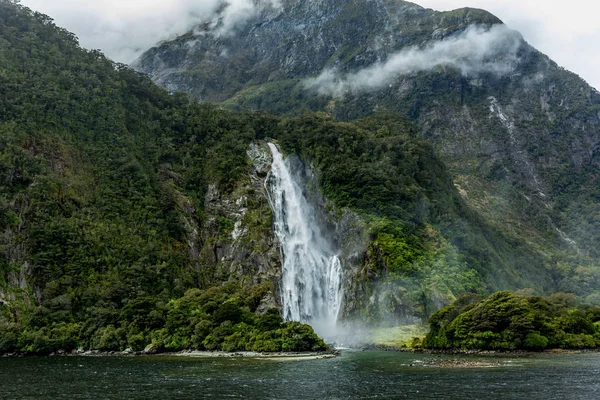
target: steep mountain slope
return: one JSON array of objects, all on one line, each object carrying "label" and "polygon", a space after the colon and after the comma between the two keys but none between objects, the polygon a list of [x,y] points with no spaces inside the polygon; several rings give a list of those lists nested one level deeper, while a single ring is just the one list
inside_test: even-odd
[{"label": "steep mountain slope", "polygon": [[[135,66],[168,90],[182,90],[202,101],[216,101],[235,109],[261,109],[289,115],[320,110],[340,120],[354,120],[383,109],[406,116],[419,125],[421,135],[432,142],[437,153],[447,165],[465,202],[484,216],[485,222],[513,240],[527,245],[547,277],[555,283],[555,289],[589,295],[600,282],[598,265],[600,232],[600,94],[575,75],[559,67],[489,13],[471,8],[439,13],[399,0],[332,1],[287,0],[274,7],[270,2],[233,29],[225,32],[218,18],[177,39],[161,44],[144,54]],[[528,268],[507,254],[499,254],[518,270]]]},{"label": "steep mountain slope", "polygon": [[[444,167],[427,143],[418,137],[416,125],[396,116],[383,114],[352,123],[338,122],[320,113],[289,119],[257,113],[236,114],[189,102],[185,95],[172,95],[128,67],[110,62],[99,52],[82,50],[72,34],[55,26],[50,19],[10,1],[0,1],[0,227],[0,352],[19,350],[42,352],[87,348],[107,350],[142,349],[149,343],[160,349],[289,350],[318,349],[323,345],[308,326],[282,322],[278,311],[281,256],[265,186],[271,160],[266,143],[271,140],[297,161],[306,179],[305,190],[340,249],[345,291],[343,318],[372,322],[422,319],[463,291],[488,291],[497,287],[528,286],[541,273],[535,256],[487,226],[463,202]],[[527,267],[517,270],[497,255],[509,254]],[[552,279],[542,277],[534,283],[540,291],[553,289]]]},{"label": "steep mountain slope", "polygon": [[260,12],[250,16],[233,28],[223,31],[223,21],[218,19],[206,24],[171,42],[165,42],[142,56],[136,65],[167,89],[184,90],[198,99],[211,102],[217,102],[229,99],[242,90],[253,86],[319,75],[325,67],[339,66],[349,70],[367,66],[406,46],[420,45],[436,31],[439,38],[465,28],[469,21],[488,24],[499,23],[498,19],[482,11],[468,10],[448,15],[441,15],[404,1],[387,0],[359,1],[339,1],[283,0],[278,8],[265,1],[258,1]]},{"label": "steep mountain slope", "polygon": [[[149,342],[163,349],[199,348],[239,350],[317,349],[325,346],[308,327],[296,323],[283,325],[274,301],[279,262],[279,249],[270,227],[270,210],[259,180],[254,183],[255,171],[249,168],[246,151],[250,142],[257,139],[258,120],[190,104],[184,96],[172,96],[126,66],[113,63],[98,52],[81,50],[73,34],[55,26],[49,18],[5,0],[0,1],[0,187],[0,352],[19,350],[38,352],[92,348],[104,350],[143,349]],[[246,233],[232,240],[233,215],[243,208]],[[256,190],[258,194],[246,201],[236,202],[243,194]]]}]

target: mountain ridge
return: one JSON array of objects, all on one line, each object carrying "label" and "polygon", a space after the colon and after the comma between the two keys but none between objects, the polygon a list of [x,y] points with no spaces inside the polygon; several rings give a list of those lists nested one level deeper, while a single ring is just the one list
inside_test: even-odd
[{"label": "mountain ridge", "polygon": [[[376,46],[385,46],[388,53],[394,48],[417,44],[418,35],[410,34],[410,30],[420,30],[418,17],[426,13],[426,9],[410,2],[382,0],[366,2],[375,6],[361,7],[365,2],[337,1],[316,2],[295,0],[283,2],[281,8],[263,7],[260,12],[245,20],[242,26],[227,36],[220,36],[218,19],[211,24],[205,24],[171,42],[166,42],[147,52],[134,63],[135,67],[149,74],[157,82],[166,87],[187,88],[191,95],[197,99],[211,101],[224,101],[223,95],[209,91],[210,95],[202,96],[202,76],[197,81],[189,73],[197,62],[193,56],[186,59],[186,50],[196,51],[193,47],[199,44],[202,38],[207,36],[212,46],[237,47],[235,42],[241,39],[247,42],[241,48],[242,54],[238,60],[243,65],[254,65],[244,78],[250,81],[263,79],[274,80],[269,77],[260,77],[265,63],[275,63],[282,73],[292,75],[321,72],[322,67],[314,68],[315,62],[325,64],[325,57],[329,58],[333,54],[331,61],[335,62],[337,53],[352,58],[352,51],[343,47],[348,38],[370,39],[370,44],[376,39],[382,42]],[[462,25],[468,24],[474,19],[480,23],[490,25],[502,22],[488,12],[478,9],[465,8],[448,12],[433,12],[426,23],[440,25],[437,37],[450,34]],[[200,52],[207,51],[205,56],[196,69],[199,73],[203,70],[215,72],[217,67],[210,58],[215,57],[228,68],[235,68],[234,63],[228,61],[227,51],[220,53],[216,50],[212,55],[201,46]],[[177,45],[183,40],[184,49],[178,49],[177,58],[156,60],[162,46]],[[260,46],[261,41],[271,43],[276,38],[286,38],[285,32],[292,33],[294,37],[277,46],[272,54],[268,53],[264,59],[260,57],[266,51]],[[382,57],[386,53],[371,49],[370,54],[356,60],[359,64],[367,64]],[[156,69],[146,65],[152,61],[164,62],[165,74],[154,74]],[[295,54],[299,39],[311,43],[302,50],[308,49],[308,54]],[[390,16],[407,19],[409,25],[398,34],[394,32],[403,21],[394,21]],[[374,26],[390,37],[380,39],[371,37]],[[170,69],[179,64],[187,65],[181,72],[186,76],[179,77],[177,68],[171,73]],[[180,78],[184,81],[189,78],[195,84],[186,86],[174,82]],[[300,58],[300,67],[291,62],[278,60]],[[274,32],[261,33],[261,28],[275,26]],[[333,35],[329,42],[322,38],[323,33]],[[234,85],[236,81],[227,81],[227,85]],[[221,85],[218,90],[229,90]],[[302,23],[305,17],[309,23]],[[377,30],[373,35],[381,34]]]}]

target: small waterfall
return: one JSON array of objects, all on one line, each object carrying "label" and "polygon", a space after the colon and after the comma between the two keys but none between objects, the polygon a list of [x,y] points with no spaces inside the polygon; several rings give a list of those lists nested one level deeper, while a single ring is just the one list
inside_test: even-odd
[{"label": "small waterfall", "polygon": [[282,285],[281,290],[284,319],[298,321],[311,324],[319,334],[326,337],[334,334],[342,299],[342,266],[329,237],[324,233],[324,229],[315,209],[307,200],[301,187],[302,183],[289,161],[285,160],[275,145],[270,143],[269,146],[273,156],[273,163],[266,182],[273,208],[275,232],[281,244],[283,256]]}]

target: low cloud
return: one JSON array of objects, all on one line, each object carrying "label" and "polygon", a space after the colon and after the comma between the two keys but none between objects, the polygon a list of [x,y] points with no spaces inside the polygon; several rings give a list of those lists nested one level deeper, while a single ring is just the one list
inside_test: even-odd
[{"label": "low cloud", "polygon": [[497,25],[489,29],[476,26],[472,26],[458,36],[450,37],[430,44],[424,48],[412,47],[391,55],[387,61],[378,63],[354,73],[341,74],[335,69],[325,70],[320,76],[306,81],[305,86],[310,89],[317,90],[320,94],[331,95],[339,97],[347,93],[354,93],[375,90],[391,85],[400,76],[423,71],[427,71],[443,66],[458,68],[466,76],[476,76],[482,73],[493,73],[499,75],[510,74],[514,69],[518,61],[517,53],[522,43],[522,38],[520,34],[507,28],[503,25]]},{"label": "low cloud", "polygon": [[265,8],[281,8],[280,0],[221,0],[221,11],[215,16],[213,16],[213,33],[217,36],[227,36],[235,34],[241,28],[253,17]]},{"label": "low cloud", "polygon": [[[57,24],[75,33],[80,39],[83,47],[101,49],[106,55],[118,61],[129,62],[157,43],[187,31],[199,23],[213,21],[216,11],[223,0],[21,0],[26,6],[54,17]],[[538,0],[415,0],[422,6],[445,10],[449,10],[461,7],[479,7],[492,12],[503,20],[508,26],[521,32],[530,43],[562,65],[580,74],[600,90],[600,40],[600,26],[597,21],[600,10],[600,3],[588,0],[571,0],[567,3]],[[224,26],[236,27],[247,20],[248,9],[253,13],[255,8],[244,7],[244,4],[279,3],[275,0],[228,0],[232,4],[228,21],[223,22]],[[233,32],[224,27],[222,34]]]},{"label": "low cloud", "polygon": [[600,2],[588,0],[571,0],[564,2],[540,0],[416,0],[421,6],[433,8],[437,10],[450,10],[462,7],[472,7],[481,8],[491,12],[500,18],[510,27],[522,33],[526,40],[539,50],[546,54],[560,65],[580,74],[599,90],[600,88],[600,30],[598,19],[600,12]]},{"label": "low cloud", "polygon": [[224,36],[233,33],[263,7],[279,7],[279,0],[91,0],[85,1],[77,0],[22,0],[22,4],[34,10],[47,14],[55,19],[56,24],[73,32],[79,37],[82,46],[89,49],[100,49],[113,60],[126,63],[132,62],[145,51],[158,43],[188,32],[196,26],[205,23],[212,23],[216,35]]}]

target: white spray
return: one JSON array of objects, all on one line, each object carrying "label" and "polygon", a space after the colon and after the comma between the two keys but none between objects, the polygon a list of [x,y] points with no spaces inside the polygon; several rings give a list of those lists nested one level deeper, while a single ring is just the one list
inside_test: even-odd
[{"label": "white spray", "polygon": [[267,188],[270,194],[274,217],[275,232],[281,244],[283,256],[282,283],[281,290],[284,320],[293,320],[311,324],[320,335],[327,338],[333,337],[342,301],[342,267],[339,257],[335,254],[333,242],[325,234],[314,207],[308,202],[289,162],[285,160],[275,145],[269,144],[273,157],[272,167],[267,179]]}]

